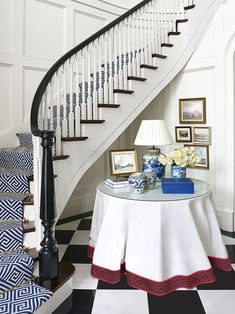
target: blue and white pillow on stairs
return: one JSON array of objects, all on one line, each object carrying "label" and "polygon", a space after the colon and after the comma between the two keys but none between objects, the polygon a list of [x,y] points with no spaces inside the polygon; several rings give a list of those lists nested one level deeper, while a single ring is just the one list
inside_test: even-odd
[{"label": "blue and white pillow on stairs", "polygon": [[34,283],[32,280],[34,261],[32,257],[22,250],[23,246],[23,201],[28,196],[30,191],[29,182],[29,178],[33,173],[33,154],[32,137],[30,133],[17,133],[21,146],[13,148],[1,148],[0,151],[0,313],[9,314],[29,314],[34,312],[46,301],[52,296],[52,292]]}]

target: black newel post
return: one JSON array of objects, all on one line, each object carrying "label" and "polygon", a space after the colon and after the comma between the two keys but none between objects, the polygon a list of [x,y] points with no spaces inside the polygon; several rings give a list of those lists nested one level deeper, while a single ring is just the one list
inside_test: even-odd
[{"label": "black newel post", "polygon": [[55,196],[54,187],[54,177],[53,170],[52,151],[54,131],[42,131],[41,134],[42,140],[41,144],[43,148],[42,172],[41,191],[40,214],[40,219],[42,220],[42,224],[44,228],[44,235],[43,239],[41,243],[41,248],[39,254],[39,271],[40,281],[42,282],[55,279],[58,277],[58,249],[56,245],[56,241],[53,232],[53,226],[55,222],[56,212]]}]

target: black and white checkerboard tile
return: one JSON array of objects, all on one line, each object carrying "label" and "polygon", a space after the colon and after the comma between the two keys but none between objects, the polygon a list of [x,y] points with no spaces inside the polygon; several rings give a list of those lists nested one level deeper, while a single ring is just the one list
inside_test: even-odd
[{"label": "black and white checkerboard tile", "polygon": [[90,276],[91,261],[87,256],[87,250],[91,221],[91,217],[89,217],[56,226],[56,234],[61,260],[71,262],[75,265],[76,271],[73,280],[73,294],[62,304],[58,308],[53,314],[119,314],[170,314],[174,313],[187,314],[235,314],[235,239],[225,236],[223,238],[227,248],[234,271],[230,272],[225,272],[214,268],[216,276],[216,282],[208,285],[201,285],[192,290],[179,290],[162,297],[158,297],[132,288],[127,285],[124,276],[118,284],[112,285],[98,280]]}]

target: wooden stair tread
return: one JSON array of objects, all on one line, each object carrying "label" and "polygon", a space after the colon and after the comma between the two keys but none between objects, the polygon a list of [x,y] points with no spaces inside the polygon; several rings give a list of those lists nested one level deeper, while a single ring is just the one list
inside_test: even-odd
[{"label": "wooden stair tread", "polygon": [[144,68],[153,70],[157,70],[158,68],[158,67],[150,65],[145,64],[141,64],[140,67],[140,68]]},{"label": "wooden stair tread", "polygon": [[88,139],[88,137],[63,137],[62,136],[61,141],[67,142],[76,141],[86,141],[84,140]]},{"label": "wooden stair tread", "polygon": [[98,104],[98,108],[117,108],[121,106],[118,104]]},{"label": "wooden stair tread", "polygon": [[31,256],[32,258],[33,256],[34,261],[38,261],[39,257],[39,252],[35,249],[37,248],[30,248],[27,250],[27,254]]},{"label": "wooden stair tread", "polygon": [[53,161],[62,160],[64,160],[70,157],[69,155],[61,155],[59,156],[53,156]]},{"label": "wooden stair tread", "polygon": [[178,32],[174,31],[170,31],[172,32],[168,32],[168,36],[176,36],[181,34],[181,32],[177,31]]},{"label": "wooden stair tread", "polygon": [[195,4],[191,5],[189,5],[184,7],[184,9],[185,11],[190,10],[194,8],[195,8]]},{"label": "wooden stair tread", "polygon": [[114,89],[113,92],[116,93],[128,94],[132,94],[135,92],[131,90],[119,89]]},{"label": "wooden stair tread", "polygon": [[152,56],[153,57],[159,58],[161,59],[165,59],[168,57],[166,55],[162,55],[157,53],[153,53]]},{"label": "wooden stair tread", "polygon": [[81,122],[81,124],[100,124],[105,122],[105,120],[93,120],[87,119],[83,119],[79,122]]},{"label": "wooden stair tread", "polygon": [[23,227],[24,233],[34,232],[36,230],[34,221],[30,221],[28,222],[24,224],[23,223]]},{"label": "wooden stair tread", "polygon": [[183,23],[189,22],[188,21],[188,19],[177,19],[176,22],[176,24]]},{"label": "wooden stair tread", "polygon": [[165,47],[170,48],[174,46],[173,44],[165,43],[161,43],[161,47]]},{"label": "wooden stair tread", "polygon": [[73,264],[66,262],[59,262],[59,274],[57,279],[52,281],[49,281],[49,280],[42,283],[40,285],[54,292],[59,289],[62,285],[72,277],[75,271],[75,268]]},{"label": "wooden stair tread", "polygon": [[32,194],[30,194],[25,200],[24,198],[23,205],[34,205],[34,198]]},{"label": "wooden stair tread", "polygon": [[128,76],[128,80],[142,81],[143,82],[147,80],[146,78],[134,76]]}]

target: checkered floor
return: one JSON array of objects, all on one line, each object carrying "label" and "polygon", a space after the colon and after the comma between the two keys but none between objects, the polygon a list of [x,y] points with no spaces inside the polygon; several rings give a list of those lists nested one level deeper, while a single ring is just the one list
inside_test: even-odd
[{"label": "checkered floor", "polygon": [[235,239],[225,236],[223,238],[227,248],[234,271],[230,272],[226,272],[216,269],[214,271],[217,279],[214,284],[197,286],[197,289],[189,290],[179,290],[162,297],[158,297],[132,288],[127,285],[124,276],[118,284],[112,285],[98,280],[90,276],[91,261],[87,256],[87,250],[91,221],[91,216],[85,218],[70,222],[56,227],[56,237],[58,244],[60,256],[58,257],[63,261],[68,261],[75,265],[76,271],[73,280],[73,292],[71,296],[52,313],[55,314],[138,314],[170,314],[174,313],[185,314],[235,314]]}]

